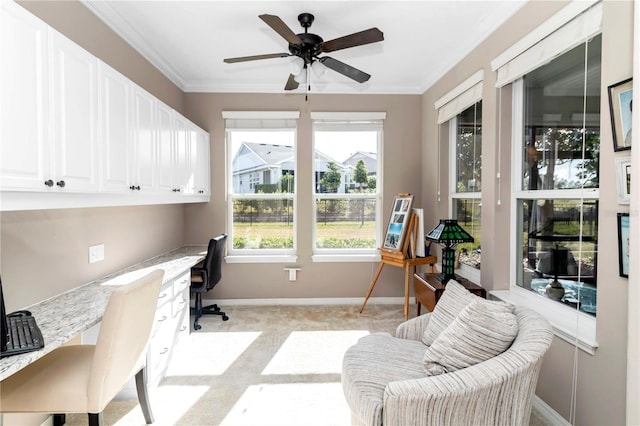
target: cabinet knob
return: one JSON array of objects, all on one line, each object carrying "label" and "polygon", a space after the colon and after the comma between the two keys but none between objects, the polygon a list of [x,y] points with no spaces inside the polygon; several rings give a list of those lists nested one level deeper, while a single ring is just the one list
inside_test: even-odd
[{"label": "cabinet knob", "polygon": [[134,190],[135,188],[132,184],[129,188],[130,190]]},{"label": "cabinet knob", "polygon": [[129,189],[134,190],[140,190],[140,186],[139,185],[137,186],[131,185],[129,188]]},{"label": "cabinet knob", "polygon": [[53,180],[49,179],[44,182],[45,185],[49,187],[52,187],[54,184]]},{"label": "cabinet knob", "polygon": [[136,190],[140,190],[141,188],[139,185],[135,187]]},{"label": "cabinet knob", "polygon": [[181,189],[180,188],[177,188],[173,189],[173,192],[181,192]]},{"label": "cabinet knob", "polygon": [[60,188],[64,188],[66,184],[64,180],[59,180],[61,181],[56,182],[56,185],[60,187]]}]

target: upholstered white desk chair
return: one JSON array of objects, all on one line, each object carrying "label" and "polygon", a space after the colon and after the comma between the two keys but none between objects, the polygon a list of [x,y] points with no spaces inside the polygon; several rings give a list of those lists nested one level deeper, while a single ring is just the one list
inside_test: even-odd
[{"label": "upholstered white desk chair", "polygon": [[29,412],[54,413],[54,423],[64,424],[64,413],[88,413],[89,425],[102,425],[102,410],[135,374],[138,397],[147,423],[154,422],[145,385],[146,365],[146,351],[151,333],[164,271],[156,270],[129,284],[116,288],[110,297],[104,315],[96,345],[73,345],[60,347],[6,379],[0,387],[0,411],[5,412]]}]

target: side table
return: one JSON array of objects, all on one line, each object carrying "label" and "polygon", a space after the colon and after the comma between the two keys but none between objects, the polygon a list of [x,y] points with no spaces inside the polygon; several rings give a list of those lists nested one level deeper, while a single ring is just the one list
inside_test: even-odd
[{"label": "side table", "polygon": [[[417,315],[421,315],[421,306],[425,306],[428,311],[432,312],[443,293],[446,287],[438,278],[440,274],[432,273],[414,273],[414,292],[417,305]],[[464,278],[456,276],[456,280],[472,293],[486,299],[486,293],[485,289]]]}]

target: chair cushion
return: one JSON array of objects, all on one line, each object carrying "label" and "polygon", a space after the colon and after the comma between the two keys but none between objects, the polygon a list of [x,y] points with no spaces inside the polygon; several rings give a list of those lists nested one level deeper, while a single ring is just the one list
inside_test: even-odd
[{"label": "chair cushion", "polygon": [[381,425],[384,392],[387,384],[393,381],[406,380],[427,377],[421,361],[427,348],[422,342],[395,338],[387,333],[375,333],[363,337],[354,345],[347,350],[343,359],[342,382],[345,397],[352,412],[364,425]]},{"label": "chair cushion", "polygon": [[496,356],[508,349],[518,333],[518,326],[513,304],[497,301],[491,301],[478,298],[466,306],[454,320],[434,341],[424,354],[424,364],[425,372],[429,375],[435,375],[458,370],[480,363]]},{"label": "chair cushion", "polygon": [[433,311],[427,327],[422,337],[422,342],[427,345],[431,345],[438,335],[449,326],[462,310],[470,303],[480,297],[469,292],[463,285],[452,279],[448,281],[444,291]]}]

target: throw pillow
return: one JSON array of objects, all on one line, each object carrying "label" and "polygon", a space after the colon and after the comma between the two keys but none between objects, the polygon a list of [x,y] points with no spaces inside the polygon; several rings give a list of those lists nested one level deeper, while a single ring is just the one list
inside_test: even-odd
[{"label": "throw pillow", "polygon": [[464,308],[451,324],[441,333],[427,350],[424,356],[424,367],[427,374],[435,375],[458,370],[480,363],[496,356],[508,349],[518,333],[517,319],[514,311],[515,307],[511,304],[498,301],[490,301],[478,298]]},{"label": "throw pillow", "polygon": [[444,291],[433,311],[429,320],[428,326],[424,332],[421,340],[427,346],[431,345],[441,332],[447,328],[464,308],[470,303],[479,297],[469,292],[463,285],[452,279],[448,281]]}]

